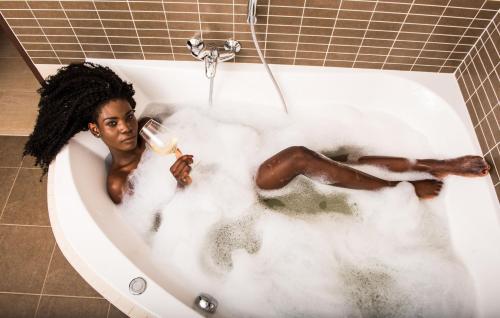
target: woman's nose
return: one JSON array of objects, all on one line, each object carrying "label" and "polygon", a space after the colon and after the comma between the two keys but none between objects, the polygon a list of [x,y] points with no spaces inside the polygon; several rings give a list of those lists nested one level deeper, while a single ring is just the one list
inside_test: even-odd
[{"label": "woman's nose", "polygon": [[121,133],[126,133],[130,132],[132,128],[131,125],[130,125],[126,122],[122,121],[119,125],[119,129]]}]

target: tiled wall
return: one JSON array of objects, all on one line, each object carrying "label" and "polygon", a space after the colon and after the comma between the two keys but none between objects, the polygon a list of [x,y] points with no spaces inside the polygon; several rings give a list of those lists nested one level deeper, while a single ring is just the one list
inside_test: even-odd
[{"label": "tiled wall", "polygon": [[[500,6],[500,1],[470,0],[397,0],[387,1],[359,0],[258,0],[258,19],[257,32],[267,60],[271,63],[443,72],[454,72]],[[231,38],[241,41],[243,48],[237,57],[236,62],[259,62],[246,21],[247,0],[200,0],[96,1],[0,1],[0,11],[32,59],[34,63],[65,63],[91,57],[108,58],[192,60],[185,46],[186,40],[197,33],[206,41],[221,46],[224,40]]]},{"label": "tiled wall", "polygon": [[489,162],[493,165],[491,175],[499,200],[500,198],[500,106],[500,53],[500,15],[498,12],[494,18],[483,33],[476,44],[458,68],[455,74],[463,95],[479,141],[482,149],[483,154]]}]

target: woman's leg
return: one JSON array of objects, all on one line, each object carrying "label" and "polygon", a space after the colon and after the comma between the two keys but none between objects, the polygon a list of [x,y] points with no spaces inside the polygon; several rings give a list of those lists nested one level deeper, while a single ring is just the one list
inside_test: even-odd
[{"label": "woman's leg", "polygon": [[490,168],[487,162],[482,157],[476,156],[465,156],[446,160],[424,159],[419,159],[412,161],[407,158],[375,156],[363,156],[358,159],[356,163],[363,164],[367,164],[380,166],[386,168],[391,171],[398,172],[416,171],[429,173],[440,178],[444,177],[450,174],[471,177],[483,176],[487,175]]},{"label": "woman's leg", "polygon": [[[305,147],[296,146],[285,149],[262,163],[258,170],[256,178],[257,186],[263,189],[279,189],[287,184],[298,175],[301,174],[313,179],[319,179],[324,182],[331,185],[353,189],[376,190],[386,187],[392,187],[402,181],[390,181],[378,178],[336,162],[325,157]],[[435,180],[410,181],[415,187],[417,195],[422,198],[428,198],[436,196],[439,192],[442,186],[442,182]]]}]

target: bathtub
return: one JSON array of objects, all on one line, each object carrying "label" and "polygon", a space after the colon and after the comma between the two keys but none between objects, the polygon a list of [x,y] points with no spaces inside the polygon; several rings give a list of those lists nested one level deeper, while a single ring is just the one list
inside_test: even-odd
[{"label": "bathtub", "polygon": [[[120,216],[106,193],[105,184],[106,174],[104,160],[108,153],[105,145],[86,131],[75,136],[59,154],[50,167],[48,179],[48,199],[50,219],[56,240],[66,258],[90,285],[123,312],[132,317],[197,317],[201,315],[193,306],[195,296],[183,292],[182,281],[163,273],[152,260],[151,250]],[[390,114],[428,137],[433,151],[441,157],[481,153],[471,122],[454,76],[449,74],[272,65],[275,75],[281,86],[290,109],[326,102],[357,105],[359,109],[376,110]],[[500,293],[500,209],[490,177],[473,179],[457,178],[450,182],[446,202],[451,236],[454,248],[474,280],[478,317],[491,317],[500,315],[500,303],[497,298]],[[161,112],[163,104],[188,103],[208,107],[208,81],[204,76],[204,68],[202,62],[143,61],[118,60],[91,60],[112,67],[121,77],[135,84],[138,115]],[[229,103],[235,107],[251,107],[252,103],[262,104],[272,109],[280,109],[280,102],[262,65],[225,63],[218,66],[214,90],[214,107],[223,103]],[[128,285],[136,277],[143,277],[147,283],[146,292],[133,296]],[[36,65],[44,76],[54,73],[57,65]]]}]

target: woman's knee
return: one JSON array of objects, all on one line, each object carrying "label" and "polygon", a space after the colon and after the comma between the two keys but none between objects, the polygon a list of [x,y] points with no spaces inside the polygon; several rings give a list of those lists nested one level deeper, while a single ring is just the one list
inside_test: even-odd
[{"label": "woman's knee", "polygon": [[284,150],[287,152],[287,157],[291,160],[296,167],[297,169],[301,170],[303,169],[305,164],[313,157],[314,157],[314,151],[311,150],[306,147],[302,146],[292,146]]}]

